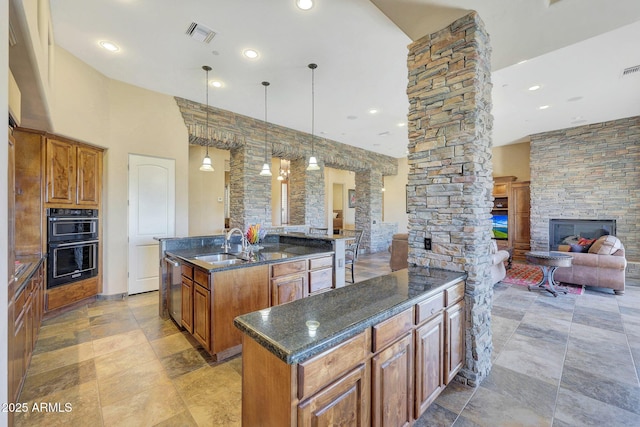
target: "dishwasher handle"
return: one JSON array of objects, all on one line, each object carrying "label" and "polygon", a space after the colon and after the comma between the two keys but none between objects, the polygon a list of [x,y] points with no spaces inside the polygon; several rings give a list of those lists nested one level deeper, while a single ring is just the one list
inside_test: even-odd
[{"label": "dishwasher handle", "polygon": [[180,266],[179,262],[173,259],[168,257],[164,257],[164,261],[176,268]]}]

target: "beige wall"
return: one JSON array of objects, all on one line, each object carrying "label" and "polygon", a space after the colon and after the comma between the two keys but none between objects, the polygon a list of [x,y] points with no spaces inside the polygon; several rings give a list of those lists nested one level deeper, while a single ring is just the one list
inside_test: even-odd
[{"label": "beige wall", "polygon": [[343,228],[355,228],[355,208],[348,208],[348,203],[347,199],[348,189],[355,189],[355,174],[349,171],[326,167],[324,170],[325,176],[325,212],[327,213],[326,226],[331,228],[333,224],[334,194],[333,190],[334,184],[342,184],[344,189],[342,198],[343,214]]},{"label": "beige wall", "polygon": [[406,187],[408,180],[408,158],[398,158],[398,175],[384,176],[385,187],[385,191],[383,195],[383,207],[384,209],[383,222],[394,222],[398,223],[398,233],[407,233],[408,217],[406,213]]},{"label": "beige wall", "polygon": [[224,226],[224,193],[225,173],[224,168],[225,160],[229,160],[230,154],[228,150],[221,150],[214,148],[209,148],[209,154],[215,172],[201,172],[199,168],[206,153],[206,148],[199,146],[189,146],[189,164],[188,168],[189,178],[189,207],[188,211],[189,219],[188,235],[193,236],[209,235],[221,233]]},{"label": "beige wall", "polygon": [[530,144],[528,141],[521,143],[503,146],[493,147],[492,151],[493,155],[493,177],[506,176],[516,176],[518,181],[530,181],[530,168],[529,164],[530,152]]},{"label": "beige wall", "polygon": [[102,213],[104,233],[103,248],[103,295],[127,293],[128,243],[128,206],[128,157],[129,153],[175,159],[176,165],[176,235],[188,235],[188,148],[186,127],[173,97],[153,92],[109,79],[99,73],[59,47],[56,52],[53,119],[54,132],[105,148],[103,184],[103,208]]}]

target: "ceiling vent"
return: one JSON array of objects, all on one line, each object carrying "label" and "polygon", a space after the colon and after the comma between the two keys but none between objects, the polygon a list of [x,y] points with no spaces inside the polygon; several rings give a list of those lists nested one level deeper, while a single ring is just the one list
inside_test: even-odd
[{"label": "ceiling vent", "polygon": [[216,33],[212,30],[198,23],[192,22],[186,31],[186,34],[191,37],[198,41],[205,43],[210,43],[213,38],[215,37]]},{"label": "ceiling vent", "polygon": [[639,73],[640,71],[640,65],[638,65],[624,69],[622,73],[622,77],[624,77],[628,76],[632,74]]}]

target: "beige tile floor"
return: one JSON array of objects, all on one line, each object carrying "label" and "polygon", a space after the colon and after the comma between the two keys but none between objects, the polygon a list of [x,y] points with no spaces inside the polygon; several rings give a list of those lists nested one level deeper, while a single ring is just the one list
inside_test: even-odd
[{"label": "beige tile floor", "polygon": [[[526,288],[499,284],[495,288],[492,322],[494,350],[494,366],[488,378],[475,390],[452,383],[415,425],[420,426],[561,426],[640,425],[640,389],[638,381],[640,353],[640,282],[629,283],[625,296],[617,297],[610,293],[589,289],[584,295],[555,298],[543,294],[527,292]],[[157,293],[153,292],[117,300],[99,301],[48,320],[43,323],[20,400],[32,407],[34,403],[71,403],[71,412],[31,412],[17,415],[16,426],[240,426],[241,396],[241,358],[237,357],[222,363],[215,363],[189,335],[180,331],[172,321],[160,319],[157,314]],[[371,255],[362,255],[356,265],[356,282],[389,272],[387,251]]]}]

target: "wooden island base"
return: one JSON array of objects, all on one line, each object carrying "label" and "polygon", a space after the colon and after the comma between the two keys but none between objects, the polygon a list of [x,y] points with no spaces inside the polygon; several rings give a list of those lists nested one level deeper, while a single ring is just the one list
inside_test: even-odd
[{"label": "wooden island base", "polygon": [[[418,298],[402,311],[363,329],[355,335],[318,353],[296,363],[288,363],[270,349],[269,344],[260,342],[248,334],[243,334],[242,426],[308,426],[331,425],[368,426],[410,426],[419,418],[461,368],[464,361],[464,281],[459,281]],[[272,309],[270,316],[278,316]]]}]

